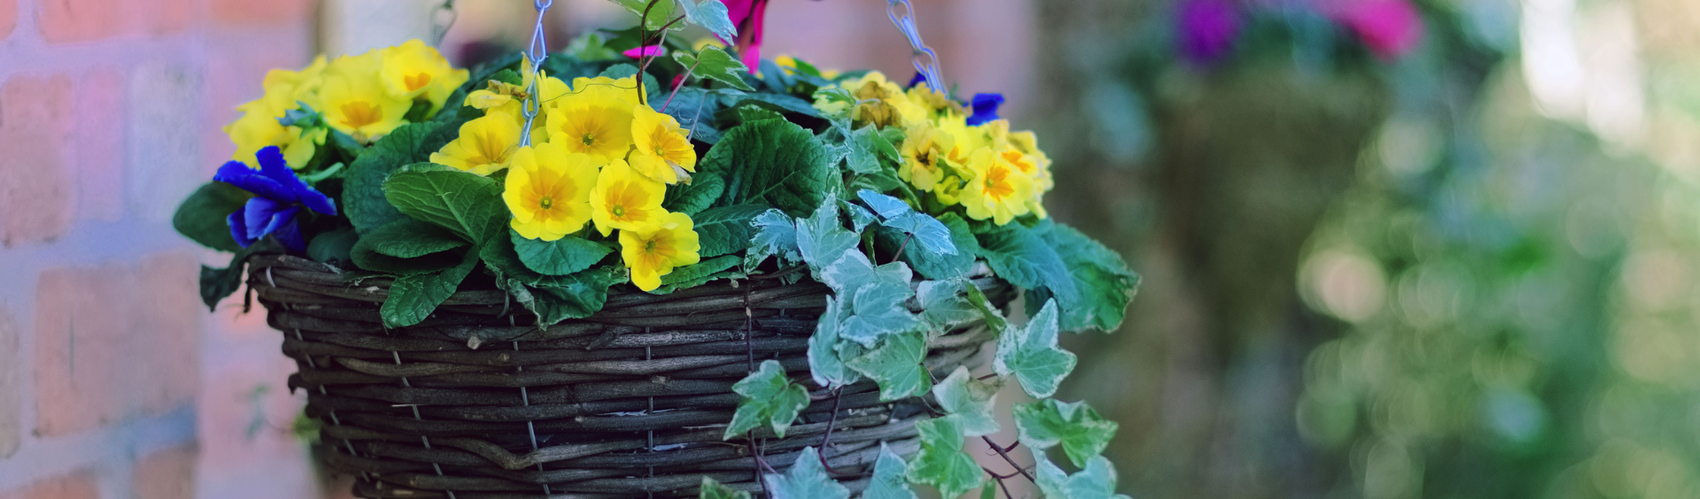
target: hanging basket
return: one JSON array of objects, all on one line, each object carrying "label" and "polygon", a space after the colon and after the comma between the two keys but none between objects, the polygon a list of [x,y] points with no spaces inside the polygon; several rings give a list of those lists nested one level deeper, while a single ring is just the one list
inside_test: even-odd
[{"label": "hanging basket", "polygon": [[[756,431],[753,445],[721,439],[739,401],[731,386],[764,360],[777,359],[794,378],[809,379],[806,352],[830,289],[805,277],[787,285],[779,274],[713,283],[662,296],[615,288],[601,312],[544,329],[532,326],[536,318],[494,287],[469,280],[428,319],[416,326],[385,330],[378,312],[387,295],[390,278],[353,279],[335,267],[298,257],[267,255],[250,259],[248,284],[268,311],[269,324],[284,333],[283,352],[299,363],[289,387],[308,393],[307,414],[322,422],[323,460],[335,471],[357,476],[356,494],[373,498],[610,498],[695,496],[703,475],[735,488],[757,491],[760,472],[785,471],[804,447],[819,447],[835,478],[854,491],[866,487],[882,441],[905,455],[917,449],[915,424],[928,416],[918,400],[881,403],[877,386],[869,380],[847,386],[837,394],[809,383],[811,403],[782,439],[765,427]],[[933,338],[925,365],[940,380],[958,366],[976,361],[981,347],[993,337],[983,324],[972,324]],[[981,267],[972,282],[1000,307],[1013,298],[1014,289]]]}]

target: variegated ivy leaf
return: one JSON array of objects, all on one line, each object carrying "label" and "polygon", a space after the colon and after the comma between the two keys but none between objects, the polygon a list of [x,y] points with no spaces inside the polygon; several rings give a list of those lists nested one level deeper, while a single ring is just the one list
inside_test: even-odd
[{"label": "variegated ivy leaf", "polygon": [[996,395],[1001,388],[1001,377],[986,381],[979,380],[972,376],[966,367],[959,366],[948,377],[933,388],[933,393],[939,404],[947,413],[960,416],[966,437],[981,436],[998,432],[999,426],[992,411]]},{"label": "variegated ivy leaf", "polygon": [[[671,20],[676,6],[674,0],[610,0],[632,13],[639,16],[644,22],[645,27],[650,30],[659,30]],[[675,29],[683,26],[676,26]]]},{"label": "variegated ivy leaf", "polygon": [[927,355],[926,334],[918,331],[888,337],[876,348],[857,358],[851,360],[847,363],[849,367],[877,382],[880,388],[880,398],[883,403],[927,393],[931,386],[930,374],[921,363]]},{"label": "variegated ivy leaf", "polygon": [[841,296],[851,294],[870,284],[882,284],[897,285],[907,288],[914,274],[907,265],[901,262],[894,262],[875,267],[865,254],[858,251],[846,251],[843,256],[824,268],[821,273],[821,280]]},{"label": "variegated ivy leaf", "polygon": [[922,310],[921,314],[923,319],[934,327],[934,332],[944,332],[957,326],[970,323],[983,318],[982,311],[970,301],[963,287],[973,285],[963,280],[936,281],[931,280],[920,283],[917,287],[916,294]]},{"label": "variegated ivy leaf", "polygon": [[799,220],[796,226],[798,248],[803,259],[813,269],[823,269],[842,258],[847,252],[856,252],[856,246],[859,241],[859,234],[846,230],[840,222],[838,204],[836,197],[829,194],[826,199],[809,218]]},{"label": "variegated ivy leaf", "polygon": [[1103,418],[1093,409],[1084,402],[1064,403],[1049,398],[1040,402],[1015,406],[1013,413],[1019,441],[1030,448],[1039,451],[1060,445],[1070,460],[1077,466],[1085,466],[1088,460],[1099,455],[1106,447],[1118,428],[1118,424]]},{"label": "variegated ivy leaf", "polygon": [[828,476],[815,447],[805,447],[794,462],[791,468],[784,474],[767,474],[762,476],[773,499],[848,499],[851,493],[847,488],[833,480]]},{"label": "variegated ivy leaf", "polygon": [[1132,499],[1128,496],[1115,493],[1117,475],[1109,460],[1100,456],[1092,458],[1081,471],[1071,476],[1046,459],[1038,459],[1036,482],[1042,494],[1049,499]]},{"label": "variegated ivy leaf", "polygon": [[850,216],[854,230],[860,232],[870,225],[878,223],[879,219],[868,208],[846,201],[844,207],[846,211]]},{"label": "variegated ivy leaf", "polygon": [[809,396],[804,388],[788,379],[781,364],[775,360],[765,360],[757,370],[735,384],[732,390],[742,397],[731,422],[723,435],[723,439],[730,439],[758,427],[765,426],[771,427],[775,434],[782,437],[803,408],[809,404]]},{"label": "variegated ivy leaf", "polygon": [[716,481],[704,475],[700,486],[699,499],[751,499],[752,495],[746,491],[735,490],[725,486]]},{"label": "variegated ivy leaf", "polygon": [[916,425],[921,441],[921,449],[909,464],[906,474],[910,482],[934,486],[944,498],[958,498],[983,483],[983,471],[976,462],[963,448],[963,431],[958,416],[952,415],[920,422]]},{"label": "variegated ivy leaf", "polygon": [[1075,355],[1058,347],[1058,322],[1056,301],[1047,301],[1039,313],[1035,315],[1025,327],[1009,327],[998,337],[994,368],[1000,376],[1014,376],[1028,394],[1036,398],[1048,398],[1056,392],[1058,385],[1075,367],[1077,360]]},{"label": "variegated ivy leaf", "polygon": [[933,253],[950,255],[956,254],[957,250],[949,228],[932,216],[917,212],[900,199],[864,189],[858,192],[858,196],[880,216],[883,226],[898,230],[910,235],[920,249]]},{"label": "variegated ivy leaf", "polygon": [[751,72],[744,64],[718,47],[705,47],[696,54],[681,51],[674,54],[674,58],[680,65],[691,69],[693,75],[714,80],[744,91],[754,91],[754,88],[743,80],[743,75]]},{"label": "variegated ivy leaf", "polygon": [[679,0],[679,4],[687,22],[700,26],[716,36],[723,40],[737,40],[736,28],[730,20],[727,7],[719,0],[701,0],[699,4],[697,0]]},{"label": "variegated ivy leaf", "polygon": [[810,365],[811,374],[816,384],[825,387],[837,387],[856,382],[861,378],[855,371],[847,367],[841,358],[838,350],[840,339],[838,332],[841,324],[841,308],[834,298],[829,296],[827,300],[826,309],[819,321],[817,328],[808,343],[807,357]]},{"label": "variegated ivy leaf", "polygon": [[782,267],[802,260],[798,245],[798,236],[796,223],[790,216],[777,209],[771,209],[756,216],[752,221],[756,231],[752,238],[752,246],[745,259],[745,271],[752,271],[770,256],[778,258]]},{"label": "variegated ivy leaf", "polygon": [[864,499],[919,499],[914,491],[909,488],[905,478],[906,464],[903,459],[888,447],[886,443],[881,442],[880,454],[875,464],[873,477],[871,482],[860,497]]},{"label": "variegated ivy leaf", "polygon": [[860,287],[852,296],[848,307],[850,314],[845,318],[839,334],[843,338],[871,347],[883,338],[906,333],[924,331],[923,325],[918,316],[907,309],[904,304],[914,293],[907,285],[900,285],[887,282],[873,282]]}]

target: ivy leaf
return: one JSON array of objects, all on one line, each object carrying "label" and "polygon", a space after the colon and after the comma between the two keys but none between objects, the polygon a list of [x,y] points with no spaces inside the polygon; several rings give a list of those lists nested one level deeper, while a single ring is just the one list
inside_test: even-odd
[{"label": "ivy leaf", "polygon": [[786,376],[783,368],[778,361],[769,359],[763,362],[758,369],[735,384],[732,389],[742,397],[731,422],[723,435],[723,439],[729,439],[761,426],[769,426],[781,438],[803,408],[810,404],[807,392],[802,386],[792,382]]},{"label": "ivy leaf", "polygon": [[873,477],[867,488],[863,492],[860,499],[918,499],[916,493],[909,488],[904,475],[907,465],[902,458],[892,451],[886,443],[882,441],[878,459],[875,463]]},{"label": "ivy leaf", "polygon": [[973,285],[963,280],[937,281],[930,280],[921,282],[916,289],[916,296],[922,310],[921,317],[934,327],[934,331],[947,331],[952,328],[982,319],[982,311],[967,298],[964,288]]},{"label": "ivy leaf", "polygon": [[755,91],[743,79],[743,75],[750,72],[744,64],[717,47],[704,47],[697,55],[682,51],[674,53],[674,58],[678,63],[687,68],[694,68],[691,74],[701,77],[714,80],[744,91]]},{"label": "ivy leaf", "polygon": [[767,474],[762,475],[772,499],[849,499],[850,490],[833,480],[828,476],[818,453],[814,447],[805,447],[799,454],[792,466],[785,474]]},{"label": "ivy leaf", "polygon": [[833,296],[828,296],[825,310],[809,340],[807,353],[812,377],[816,384],[823,387],[837,387],[856,382],[861,378],[856,371],[849,368],[841,358],[838,351],[840,340],[838,332],[841,325],[841,308]]},{"label": "ivy leaf", "polygon": [[920,422],[916,425],[921,441],[921,449],[908,465],[907,476],[910,482],[934,486],[943,498],[956,498],[981,485],[983,480],[982,469],[971,456],[964,452],[962,424],[958,416],[953,415]]},{"label": "ivy leaf", "polygon": [[801,257],[813,269],[823,269],[836,262],[849,253],[859,253],[855,249],[859,239],[858,235],[845,229],[841,224],[838,214],[838,204],[830,194],[825,201],[816,207],[813,216],[800,220],[796,227],[796,242]]},{"label": "ivy leaf", "polygon": [[[977,256],[983,252],[967,222],[955,213],[947,213],[936,219],[949,230],[952,244],[958,251],[954,254],[946,254],[923,251],[904,251],[901,256],[916,272],[929,279],[943,280],[963,277],[969,274],[974,268]],[[889,228],[878,231],[881,251],[895,252],[907,236]]]},{"label": "ivy leaf", "polygon": [[802,260],[800,251],[796,225],[793,219],[782,211],[777,209],[771,209],[755,217],[752,221],[756,231],[752,238],[752,247],[746,259],[745,270],[752,270],[769,256],[779,257],[781,265]]},{"label": "ivy leaf", "polygon": [[1030,448],[1041,451],[1060,444],[1070,461],[1077,466],[1085,466],[1088,460],[1101,454],[1119,427],[1117,423],[1105,419],[1083,401],[1071,403],[1058,402],[1053,398],[1034,403],[1016,405],[1013,410],[1019,441]]},{"label": "ivy leaf", "polygon": [[467,252],[460,264],[441,272],[400,276],[392,283],[387,297],[380,309],[380,314],[386,327],[392,328],[410,326],[421,322],[455,291],[479,261],[477,252]]},{"label": "ivy leaf", "polygon": [[[675,6],[674,0],[610,0],[641,18],[646,29],[653,31],[659,30],[672,19]],[[655,4],[649,7],[651,3]]]},{"label": "ivy leaf", "polygon": [[[1117,253],[1067,225],[1047,223],[1043,236],[1063,259],[1077,290],[1074,301],[1061,303],[1063,313],[1059,322],[1063,331],[1081,331],[1092,329],[1109,332],[1116,330],[1123,320],[1129,302],[1133,299],[1140,281],[1139,276],[1131,271]],[[1055,293],[1060,299],[1066,295]]]},{"label": "ivy leaf", "polygon": [[172,219],[173,226],[178,232],[199,244],[216,250],[234,253],[242,249],[233,238],[226,218],[231,214],[242,209],[252,194],[224,182],[210,182],[200,187],[179,206]]},{"label": "ivy leaf", "polygon": [[698,234],[700,246],[699,254],[700,258],[709,258],[743,251],[752,245],[755,228],[752,223],[755,217],[770,209],[760,205],[746,204],[712,208],[693,216],[694,230]]},{"label": "ivy leaf", "polygon": [[[914,275],[906,265],[900,262],[895,262],[875,267],[861,251],[845,251],[842,256],[821,271],[821,281],[825,283],[841,296],[852,295],[864,287],[873,284],[884,284],[907,289]],[[911,294],[906,293],[903,299],[907,299]]]},{"label": "ivy leaf", "polygon": [[1117,474],[1108,459],[1099,456],[1091,459],[1081,471],[1071,476],[1046,459],[1038,459],[1036,483],[1045,497],[1055,499],[1132,499],[1128,496],[1115,493]]},{"label": "ivy leaf", "polygon": [[849,215],[852,222],[852,227],[855,232],[861,232],[868,226],[878,223],[879,219],[868,208],[846,201],[843,204],[844,209]]},{"label": "ivy leaf", "polygon": [[952,238],[951,230],[941,222],[931,216],[914,211],[910,206],[899,199],[869,190],[860,190],[857,195],[879,215],[884,226],[909,234],[922,249],[930,253],[952,255],[958,253]]},{"label": "ivy leaf", "polygon": [[1047,398],[1054,394],[1059,384],[1074,368],[1077,360],[1075,355],[1058,348],[1057,313],[1056,300],[1046,303],[1024,328],[1011,327],[1004,331],[997,340],[997,351],[994,360],[994,369],[1001,376],[1015,376],[1025,391],[1035,398]]},{"label": "ivy leaf", "polygon": [[877,382],[880,388],[880,400],[885,403],[927,393],[931,388],[930,374],[921,363],[927,355],[926,334],[919,332],[886,336],[878,347],[862,356],[848,362],[849,367]]},{"label": "ivy leaf", "polygon": [[698,499],[751,499],[752,496],[750,492],[732,489],[718,482],[707,476],[704,476],[700,486]]},{"label": "ivy leaf", "polygon": [[695,0],[679,0],[679,4],[682,8],[686,21],[702,27],[723,40],[737,40],[737,29],[730,20],[727,7],[720,0],[702,0],[700,4]]},{"label": "ivy leaf", "polygon": [[971,305],[980,311],[982,318],[991,330],[1000,332],[1010,329],[1007,320],[1001,315],[1001,311],[992,305],[981,290],[975,286],[969,285],[963,287],[966,297]]},{"label": "ivy leaf", "polygon": [[610,246],[574,236],[569,236],[553,241],[545,241],[526,238],[509,229],[509,235],[520,261],[528,268],[541,274],[560,276],[573,274],[589,268],[602,260],[614,250]]},{"label": "ivy leaf", "polygon": [[680,183],[667,187],[667,198],[662,205],[669,211],[684,213],[693,217],[710,207],[724,193],[725,183],[720,174],[713,172],[699,172],[693,176],[691,184]]},{"label": "ivy leaf", "polygon": [[1077,294],[1073,279],[1068,273],[1069,269],[1053,247],[1032,230],[1019,224],[1009,224],[980,235],[981,253],[997,275],[1024,289],[1049,288],[1061,301],[1070,302]]},{"label": "ivy leaf", "polygon": [[434,171],[401,171],[390,176],[383,186],[385,198],[401,212],[416,219],[446,228],[471,241],[484,241],[507,229],[507,223],[510,216],[501,195],[502,187],[494,180],[467,172],[438,170]]},{"label": "ivy leaf", "polygon": [[850,304],[851,315],[845,319],[840,334],[844,338],[870,347],[882,338],[912,332],[920,333],[923,329],[920,318],[905,307],[905,303],[914,293],[907,285],[899,285],[886,282],[876,282],[861,287],[853,294]]},{"label": "ivy leaf", "polygon": [[471,245],[468,241],[444,228],[405,217],[391,222],[361,237],[360,240],[370,249],[380,254],[398,258],[414,258]]},{"label": "ivy leaf", "polygon": [[701,170],[721,174],[726,182],[726,190],[716,205],[759,204],[778,208],[793,216],[803,216],[821,206],[824,200],[841,190],[840,179],[828,163],[825,151],[810,131],[786,120],[766,120],[741,125],[726,132],[725,136],[706,153],[700,165]]},{"label": "ivy leaf", "polygon": [[996,395],[1001,388],[1001,378],[985,381],[975,379],[966,367],[960,365],[948,377],[933,388],[933,393],[939,404],[947,413],[959,416],[966,436],[972,437],[992,434],[999,430],[999,425],[992,413]]}]

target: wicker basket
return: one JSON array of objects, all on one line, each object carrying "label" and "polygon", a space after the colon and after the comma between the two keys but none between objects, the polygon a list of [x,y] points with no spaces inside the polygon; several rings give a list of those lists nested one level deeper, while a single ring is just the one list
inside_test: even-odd
[{"label": "wicker basket", "polygon": [[[917,449],[915,423],[929,415],[918,399],[882,404],[875,384],[865,380],[833,393],[810,382],[812,403],[782,439],[761,428],[753,441],[720,438],[740,398],[730,388],[764,359],[778,359],[793,378],[808,380],[807,342],[823,309],[827,287],[805,278],[791,285],[766,275],[732,284],[724,280],[658,297],[621,286],[611,291],[604,309],[589,319],[567,321],[544,330],[528,324],[536,319],[492,286],[482,290],[471,280],[420,325],[386,331],[377,312],[391,280],[371,277],[354,283],[332,266],[296,257],[270,255],[250,259],[248,284],[269,311],[269,325],[285,333],[283,351],[300,365],[289,386],[309,393],[307,413],[323,422],[321,456],[332,471],[357,476],[356,495],[377,498],[610,498],[694,496],[704,475],[736,488],[757,492],[759,472],[785,471],[802,448],[829,442],[822,454],[836,478],[854,491],[865,487],[882,441],[905,455]],[[940,379],[975,356],[991,336],[983,325],[972,325],[935,338],[925,364]],[[1014,290],[982,269],[974,283],[1000,306],[1013,298]]]}]

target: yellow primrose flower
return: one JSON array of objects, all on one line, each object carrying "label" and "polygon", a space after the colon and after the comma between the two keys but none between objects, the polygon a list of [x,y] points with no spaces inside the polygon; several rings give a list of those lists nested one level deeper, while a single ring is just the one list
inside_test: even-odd
[{"label": "yellow primrose flower", "polygon": [[324,127],[305,132],[299,127],[286,127],[277,122],[283,113],[279,112],[274,115],[263,108],[255,108],[247,111],[242,117],[222,128],[238,148],[231,158],[257,168],[259,164],[255,153],[268,146],[279,146],[288,165],[294,169],[302,169],[314,155],[318,146],[323,144],[328,132]]},{"label": "yellow primrose flower", "polygon": [[945,143],[949,146],[945,151],[945,160],[956,165],[966,165],[975,151],[985,146],[976,143],[976,139],[980,134],[966,125],[966,117],[961,115],[948,115],[935,120],[934,126],[938,132],[951,138]]},{"label": "yellow primrose flower", "polygon": [[962,189],[960,200],[970,217],[979,220],[991,219],[998,225],[1008,224],[1014,217],[1029,213],[1028,201],[1034,197],[1033,181],[1002,155],[993,153],[988,149],[975,150],[968,166],[973,174]]},{"label": "yellow primrose flower", "polygon": [[902,143],[901,153],[903,160],[897,171],[900,178],[921,190],[931,191],[945,175],[947,166],[943,164],[947,152],[953,150],[952,137],[939,131],[928,122],[922,121],[906,130],[907,137]]},{"label": "yellow primrose flower", "polygon": [[692,221],[688,215],[681,213],[667,213],[660,218],[659,223],[644,228],[622,230],[619,237],[624,261],[631,270],[631,281],[643,291],[652,291],[661,285],[660,277],[672,272],[676,267],[698,263],[700,259],[698,253],[700,249],[698,234],[693,231]]},{"label": "yellow primrose flower", "polygon": [[504,200],[514,216],[510,226],[524,238],[554,241],[583,228],[592,216],[589,198],[596,181],[597,169],[585,155],[564,153],[559,147],[545,143],[537,146],[520,148],[513,156],[511,167],[505,182]]},{"label": "yellow primrose flower", "polygon": [[403,124],[405,114],[411,106],[411,101],[394,97],[384,90],[377,76],[376,55],[370,53],[360,56],[345,56],[331,63],[320,92],[321,111],[328,125],[335,129],[351,135],[361,141],[375,140]]},{"label": "yellow primrose flower", "polygon": [[469,79],[469,72],[464,69],[456,69],[434,48],[426,45],[418,39],[412,39],[400,45],[386,48],[380,52],[382,63],[379,75],[384,86],[391,96],[400,99],[411,100],[423,97],[431,102],[433,111],[440,109],[450,94]]},{"label": "yellow primrose flower", "polygon": [[493,111],[483,117],[471,120],[461,125],[458,137],[430,157],[431,162],[448,166],[480,175],[488,175],[509,165],[520,143],[520,125],[511,117],[501,112]]},{"label": "yellow primrose flower", "polygon": [[598,231],[605,237],[615,229],[626,230],[644,230],[660,221],[665,211],[661,206],[665,192],[665,185],[635,172],[624,160],[616,160],[602,167],[591,195],[592,219]]},{"label": "yellow primrose flower", "polygon": [[628,158],[631,167],[646,177],[669,184],[677,183],[679,179],[677,168],[694,173],[697,160],[696,151],[686,136],[686,131],[681,128],[673,117],[656,111],[647,106],[639,105],[634,107],[634,117],[631,131],[635,149]]},{"label": "yellow primrose flower", "polygon": [[907,94],[908,100],[931,116],[966,115],[967,113],[963,106],[946,94],[933,92],[929,86],[924,84],[920,84],[908,89]]},{"label": "yellow primrose flower", "polygon": [[281,69],[271,69],[263,79],[264,96],[260,99],[238,106],[239,110],[247,111],[254,107],[261,106],[280,117],[288,110],[298,108],[298,102],[304,102],[311,106],[317,106],[317,94],[323,82],[323,77],[327,64],[326,58],[320,54],[310,65],[298,72]]},{"label": "yellow primrose flower", "polygon": [[550,142],[558,145],[568,152],[586,154],[602,165],[624,157],[632,146],[632,126],[634,105],[608,92],[590,90],[564,97],[560,106],[547,111],[547,133]]},{"label": "yellow primrose flower", "polygon": [[961,178],[953,175],[947,175],[937,184],[932,192],[942,205],[955,205],[960,204],[961,193],[965,183]]}]

